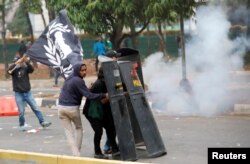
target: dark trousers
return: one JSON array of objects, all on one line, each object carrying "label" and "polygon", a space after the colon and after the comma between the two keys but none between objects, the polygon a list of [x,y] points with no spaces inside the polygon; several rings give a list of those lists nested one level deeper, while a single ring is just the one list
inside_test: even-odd
[{"label": "dark trousers", "polygon": [[60,76],[60,73],[56,71],[54,71],[54,84],[57,85],[58,85],[58,80]]},{"label": "dark trousers", "polygon": [[101,154],[102,152],[100,147],[100,143],[103,132],[103,127],[106,131],[107,137],[110,142],[111,148],[112,146],[112,151],[114,151],[114,152],[118,150],[118,147],[115,138],[116,138],[116,134],[115,129],[113,122],[111,122],[112,120],[105,119],[101,120],[89,118],[87,118],[89,121],[93,130],[94,130],[94,140],[95,154]]},{"label": "dark trousers", "polygon": [[98,56],[96,56],[95,67],[97,73],[98,71],[98,65],[99,63]]}]

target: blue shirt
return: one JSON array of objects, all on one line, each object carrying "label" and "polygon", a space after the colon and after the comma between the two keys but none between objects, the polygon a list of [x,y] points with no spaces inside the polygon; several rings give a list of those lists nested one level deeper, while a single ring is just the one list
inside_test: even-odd
[{"label": "blue shirt", "polygon": [[96,42],[94,45],[93,51],[96,56],[104,55],[106,51],[105,46],[102,42]]}]

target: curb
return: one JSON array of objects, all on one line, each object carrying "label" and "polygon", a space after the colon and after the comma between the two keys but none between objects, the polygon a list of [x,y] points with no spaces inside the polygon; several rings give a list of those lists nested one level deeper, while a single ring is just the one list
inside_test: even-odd
[{"label": "curb", "polygon": [[[58,104],[58,99],[48,98],[34,98],[36,102],[38,107],[45,107],[55,109]],[[250,114],[250,104],[234,104],[234,107],[233,112],[236,114]],[[80,109],[82,109],[85,103],[85,99],[83,97],[81,104]],[[149,104],[152,108],[152,103],[150,100]]]},{"label": "curb", "polygon": [[[38,107],[45,107],[52,108],[56,108],[56,107],[58,104],[58,99],[53,99],[49,98],[51,99],[45,98],[34,98],[36,102]],[[84,106],[86,100],[83,98],[81,104],[80,109],[81,109],[83,108],[83,104]]]},{"label": "curb", "polygon": [[41,153],[28,152],[11,150],[6,150],[0,149],[0,163],[5,162],[14,163],[18,162],[18,161],[22,163],[26,161],[29,163],[34,163],[53,164],[64,164],[69,163],[80,164],[84,163],[85,164],[128,164],[137,163],[139,164],[139,162],[128,162],[126,161],[108,160],[97,159],[84,157],[77,157],[62,155],[56,155]]},{"label": "curb", "polygon": [[58,99],[54,99],[42,98],[34,98],[36,102],[38,107],[47,107],[51,108],[57,105],[58,103]]}]

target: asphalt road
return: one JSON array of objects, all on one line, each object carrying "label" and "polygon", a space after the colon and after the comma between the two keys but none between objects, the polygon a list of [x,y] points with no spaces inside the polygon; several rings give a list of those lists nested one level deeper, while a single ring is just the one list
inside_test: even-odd
[{"label": "asphalt road", "polygon": [[[207,153],[208,147],[250,147],[250,115],[245,114],[237,115],[231,110],[227,111],[229,112],[219,116],[206,117],[196,116],[198,117],[190,116],[183,117],[177,116],[169,116],[162,113],[153,113],[156,121],[168,154],[157,158],[147,158],[145,150],[138,149],[138,162],[168,164],[207,164]],[[20,132],[18,129],[18,116],[13,116],[9,117],[5,116],[0,118],[0,149],[6,149],[24,151],[62,155],[71,155],[71,153],[62,127],[57,116],[57,110],[44,107],[42,109],[46,119],[52,122],[52,126],[47,129],[41,129],[35,116],[27,107],[26,118],[26,123],[31,126],[29,132]],[[234,82],[230,90],[234,97],[231,102],[231,106],[236,103],[249,103],[250,91],[250,85],[249,81],[250,77],[249,73],[243,78],[240,73],[239,77],[243,79]],[[93,157],[93,132],[87,120],[83,116],[82,118],[84,129],[84,134],[82,146],[81,156],[86,157]],[[48,94],[57,95],[61,88],[53,88],[53,79],[49,79],[47,80],[32,80],[32,91],[34,95],[44,95]],[[12,95],[12,90],[11,81],[0,81],[0,96]],[[88,85],[95,77],[86,80]],[[104,134],[102,144],[103,145],[106,139]],[[62,85],[62,78],[59,84]]]},{"label": "asphalt road", "polygon": [[[147,158],[145,150],[138,149],[138,162],[168,164],[180,164],[184,163],[191,164],[207,164],[207,153],[208,147],[250,147],[250,116],[246,115],[241,115],[227,114],[222,116],[210,117],[181,117],[169,116],[158,113],[153,113],[163,140],[168,154],[157,158]],[[9,116],[0,117],[0,149],[6,149],[24,151],[62,155],[71,155],[71,153],[65,137],[63,129],[57,117],[57,109],[42,108],[45,118],[53,123],[52,126],[47,129],[41,129],[35,116],[28,108],[26,114],[26,123],[30,125],[30,131],[22,132],[18,130],[18,116]],[[81,156],[86,157],[93,157],[93,131],[84,116],[82,118],[84,129],[84,133],[82,147]],[[102,140],[102,146],[105,141],[105,134]]]}]

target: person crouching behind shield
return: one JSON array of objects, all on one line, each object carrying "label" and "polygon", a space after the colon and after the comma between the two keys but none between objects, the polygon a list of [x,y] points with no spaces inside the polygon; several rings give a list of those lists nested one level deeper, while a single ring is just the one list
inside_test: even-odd
[{"label": "person crouching behind shield", "polygon": [[[107,159],[108,157],[103,154],[101,149],[100,146],[101,139],[103,132],[103,127],[106,131],[107,137],[112,149],[112,155],[114,156],[119,154],[119,149],[116,142],[115,137],[116,139],[116,134],[115,127],[112,115],[111,110],[110,104],[108,98],[100,100],[93,100],[87,99],[83,109],[83,113],[90,123],[91,126],[94,131],[94,147],[95,153],[94,157],[96,158]],[[98,72],[98,78],[93,84],[90,89],[91,92],[96,93],[107,93],[107,90],[106,85],[104,79],[103,71],[102,67],[101,67]]]}]

